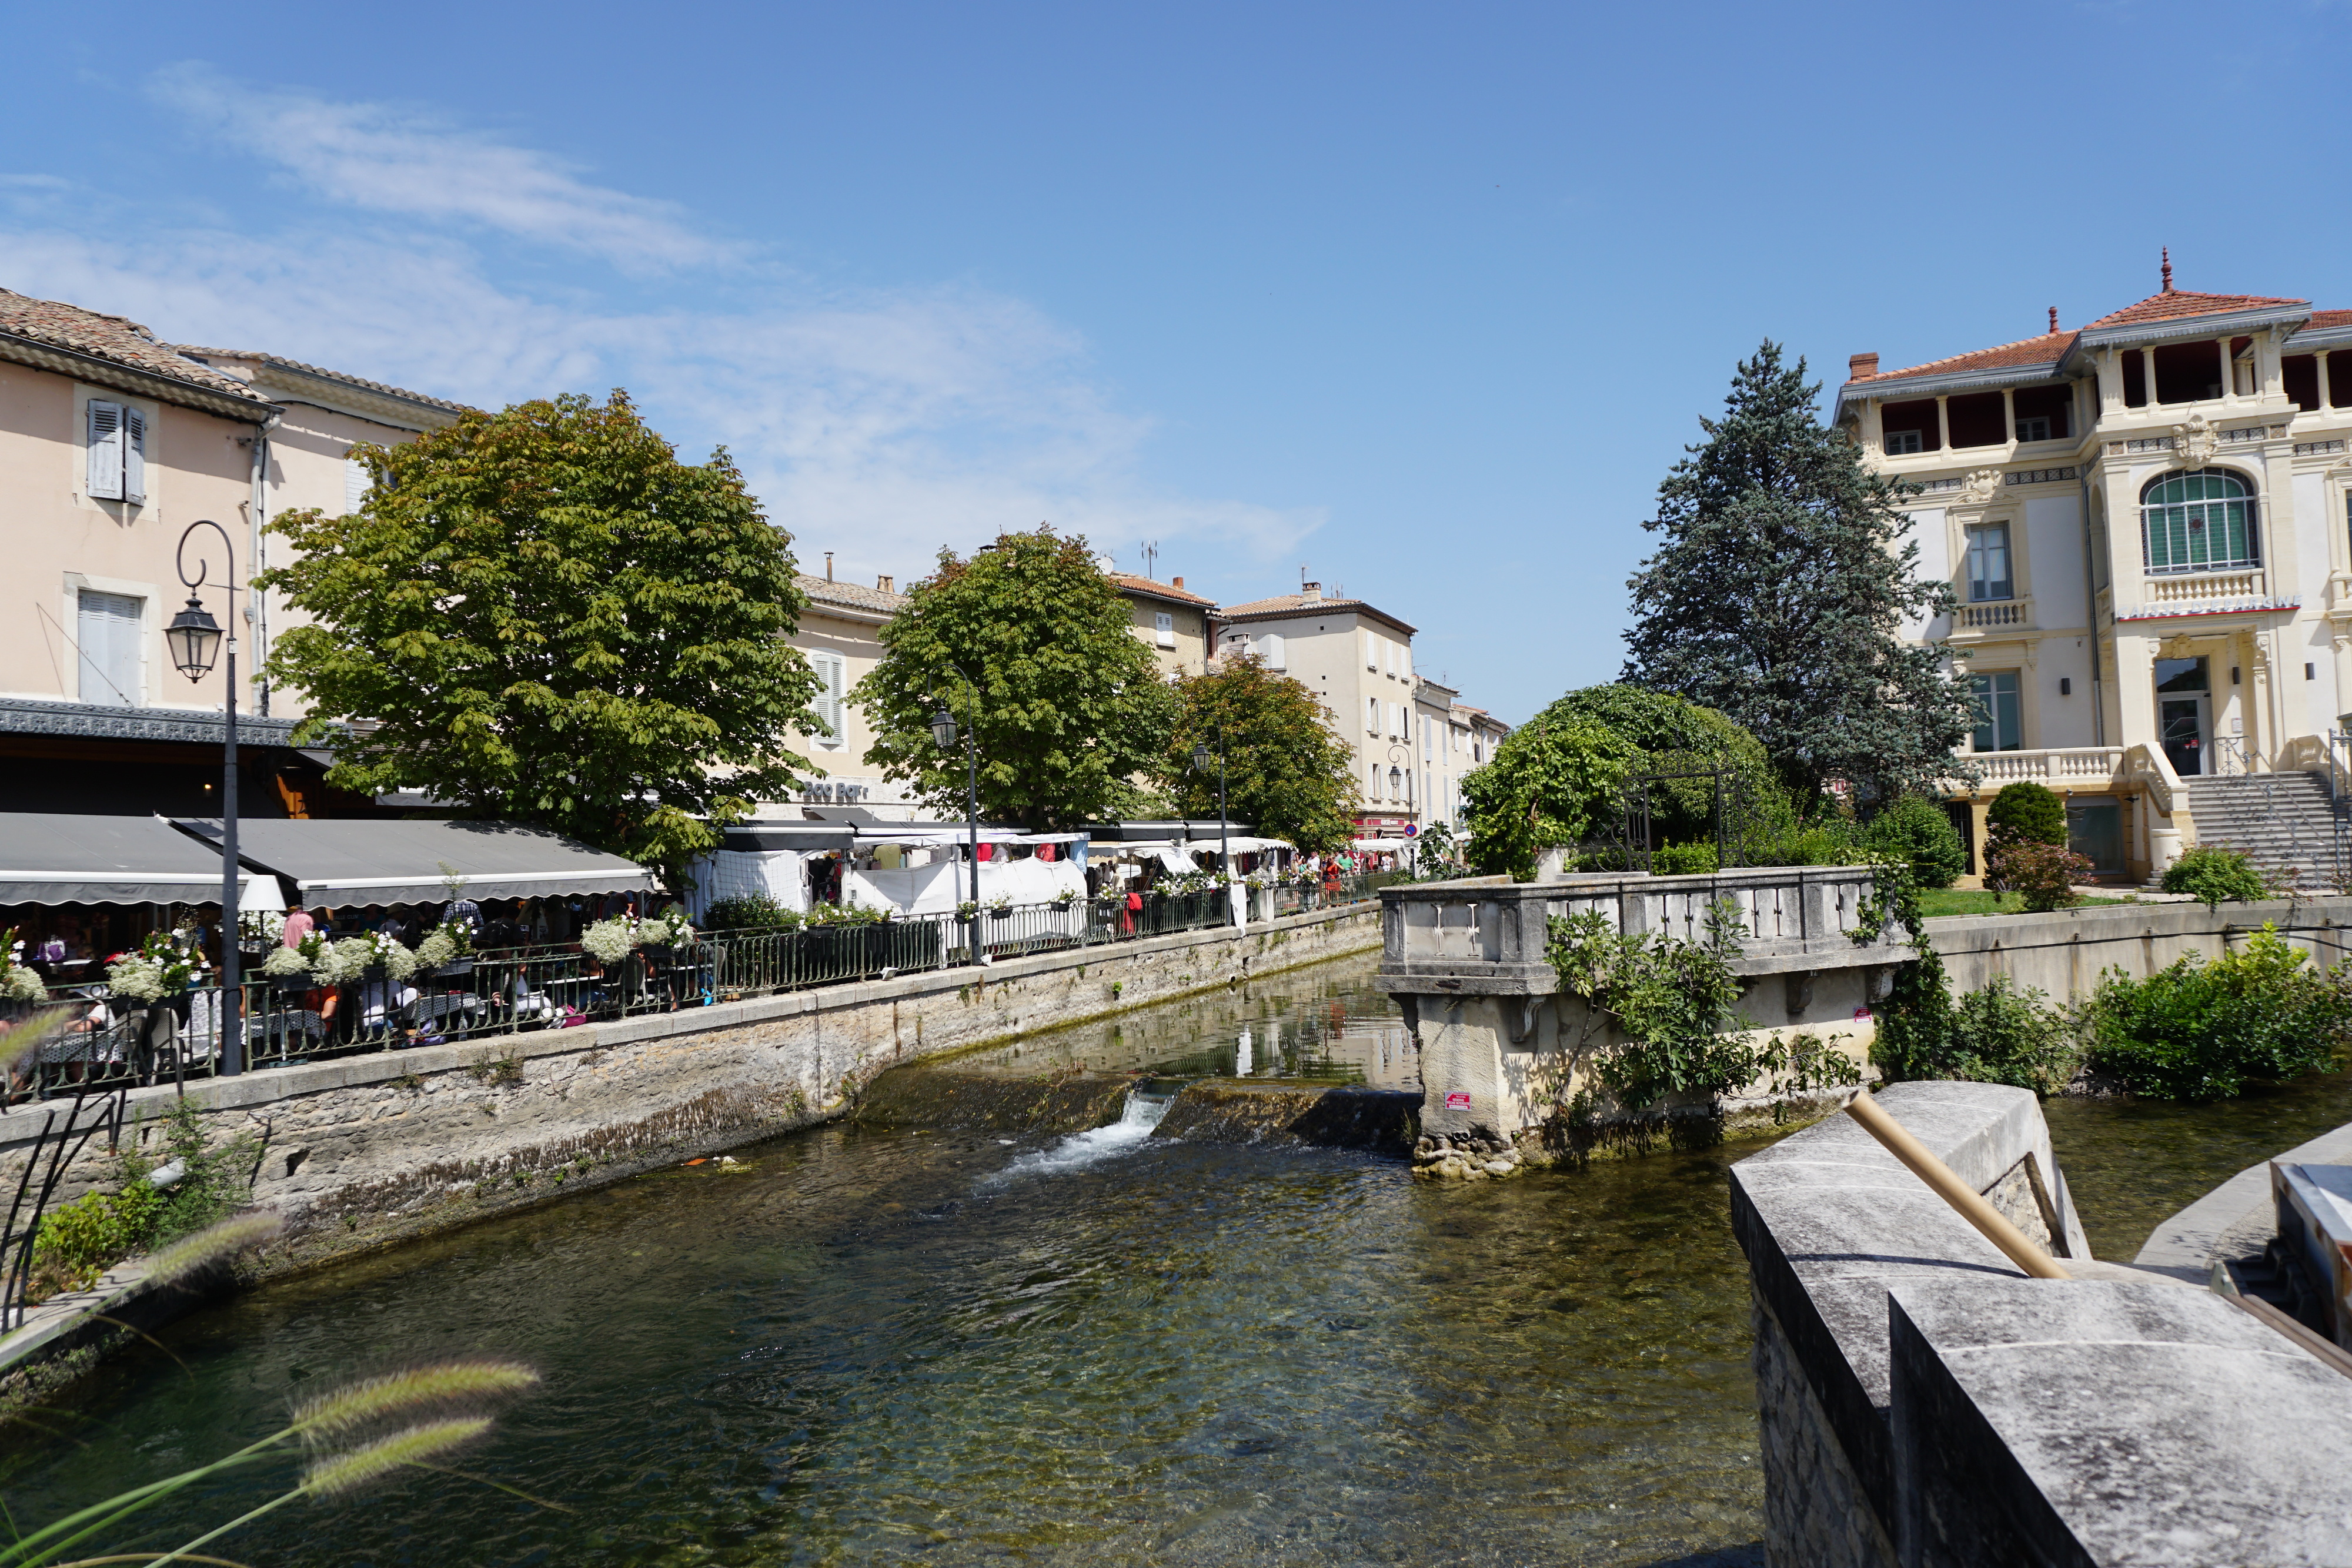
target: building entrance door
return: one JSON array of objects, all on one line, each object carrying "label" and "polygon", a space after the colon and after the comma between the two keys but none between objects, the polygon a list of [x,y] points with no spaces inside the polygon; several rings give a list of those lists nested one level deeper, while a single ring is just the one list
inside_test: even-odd
[{"label": "building entrance door", "polygon": [[2185,779],[2213,771],[2206,762],[2207,742],[2205,716],[2206,698],[2164,698],[2160,704],[2160,732],[2162,747],[2176,774]]}]

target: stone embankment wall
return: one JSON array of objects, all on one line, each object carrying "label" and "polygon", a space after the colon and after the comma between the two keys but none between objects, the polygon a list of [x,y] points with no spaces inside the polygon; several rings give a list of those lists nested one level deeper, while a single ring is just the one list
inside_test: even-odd
[{"label": "stone embankment wall", "polygon": [[1927,933],[1947,969],[1949,987],[1956,994],[1981,988],[1998,975],[2062,999],[2094,988],[2102,970],[2118,967],[2137,978],[2149,976],[2192,952],[2214,958],[2269,922],[2326,966],[2352,954],[2352,897],[2328,896],[2223,904],[2213,912],[2196,903],[2133,904],[2091,906],[2045,914],[1939,918],[1927,922]]},{"label": "stone embankment wall", "polygon": [[1883,1092],[1884,1106],[2077,1277],[2031,1281],[1847,1117],[1832,1117],[1737,1164],[1732,1170],[1732,1225],[1750,1264],[1769,1559],[1779,1568],[1950,1568],[1993,1563],[2352,1562],[2352,1479],[2338,1458],[2352,1438],[2352,1381],[2232,1301],[2168,1277],[2090,1260],[2034,1097],[2027,1092],[1972,1083],[1905,1083]]},{"label": "stone embankment wall", "polygon": [[[289,1238],[260,1260],[261,1273],[281,1272],[621,1176],[665,1161],[733,1146],[842,1114],[869,1079],[890,1066],[1001,1041],[1373,948],[1380,939],[1375,910],[1347,909],[1299,915],[1244,931],[1194,932],[1099,948],[781,995],[571,1029],[348,1058],[188,1084],[186,1093],[216,1139],[249,1135],[260,1145],[254,1199],[289,1217]],[[25,1105],[0,1114],[0,1180],[13,1188],[51,1105]],[[53,1201],[61,1203],[112,1178],[102,1140],[75,1160]],[[151,1139],[175,1091],[169,1085],[131,1092],[130,1113]]]}]

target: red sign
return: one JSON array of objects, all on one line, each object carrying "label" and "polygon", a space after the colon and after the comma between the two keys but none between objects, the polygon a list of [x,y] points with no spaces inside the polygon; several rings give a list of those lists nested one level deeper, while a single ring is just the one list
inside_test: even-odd
[{"label": "red sign", "polygon": [[1446,1109],[1450,1111],[1456,1110],[1468,1111],[1471,1107],[1471,1096],[1466,1092],[1456,1092],[1448,1093],[1446,1097]]},{"label": "red sign", "polygon": [[1853,1016],[1854,1021],[1870,1021],[1873,1016],[1872,1011],[1867,1006],[1855,1008]]}]

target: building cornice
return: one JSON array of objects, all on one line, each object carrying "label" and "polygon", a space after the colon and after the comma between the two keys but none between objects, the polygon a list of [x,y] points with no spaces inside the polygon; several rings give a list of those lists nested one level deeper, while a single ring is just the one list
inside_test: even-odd
[{"label": "building cornice", "polygon": [[275,364],[259,364],[254,369],[251,384],[282,402],[299,402],[359,417],[397,429],[419,432],[441,429],[456,423],[462,414],[432,404],[358,387],[331,375],[311,373]]},{"label": "building cornice", "polygon": [[265,424],[282,411],[257,395],[250,399],[218,392],[163,374],[0,331],[0,359],[224,417],[245,423]]},{"label": "building cornice", "polygon": [[[226,743],[226,716],[208,711],[58,702],[31,698],[0,697],[0,733],[90,738],[187,742],[218,747]],[[240,743],[287,747],[299,720],[238,716]]]}]

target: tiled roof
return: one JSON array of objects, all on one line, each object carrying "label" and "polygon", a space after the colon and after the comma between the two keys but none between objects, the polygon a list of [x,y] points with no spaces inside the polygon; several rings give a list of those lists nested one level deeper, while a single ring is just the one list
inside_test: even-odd
[{"label": "tiled roof", "polygon": [[0,333],[30,343],[99,360],[214,394],[267,408],[268,401],[241,382],[189,359],[158,340],[144,327],[121,317],[104,315],[61,302],[37,299],[0,288]]},{"label": "tiled roof", "polygon": [[264,352],[235,350],[184,345],[177,346],[176,352],[201,361],[215,359],[249,361],[270,365],[459,413],[474,412],[467,405]]},{"label": "tiled roof", "polygon": [[2307,300],[2280,298],[2212,294],[2179,290],[2162,291],[2089,324],[2089,329],[2142,324],[2208,314],[2308,306]]},{"label": "tiled roof", "polygon": [[2330,329],[2352,325],[2352,310],[2313,310],[2304,329]]},{"label": "tiled roof", "polygon": [[1885,371],[1848,382],[1847,385],[1972,371],[2021,368],[2045,364],[2054,367],[2074,342],[2075,332],[2042,335],[2008,344],[1969,352],[1905,369]]},{"label": "tiled roof", "polygon": [[1361,600],[1327,596],[1311,599],[1303,594],[1291,594],[1219,608],[1216,617],[1222,621],[1295,616],[1332,612],[1363,612],[1373,615],[1412,634],[1416,629]]},{"label": "tiled roof", "polygon": [[887,614],[893,614],[907,603],[907,596],[892,591],[801,573],[796,575],[797,585],[814,602]]},{"label": "tiled roof", "polygon": [[1184,589],[1133,574],[1111,572],[1105,574],[1124,591],[1132,591],[1176,601],[1207,607],[1213,605],[1214,601]]}]

